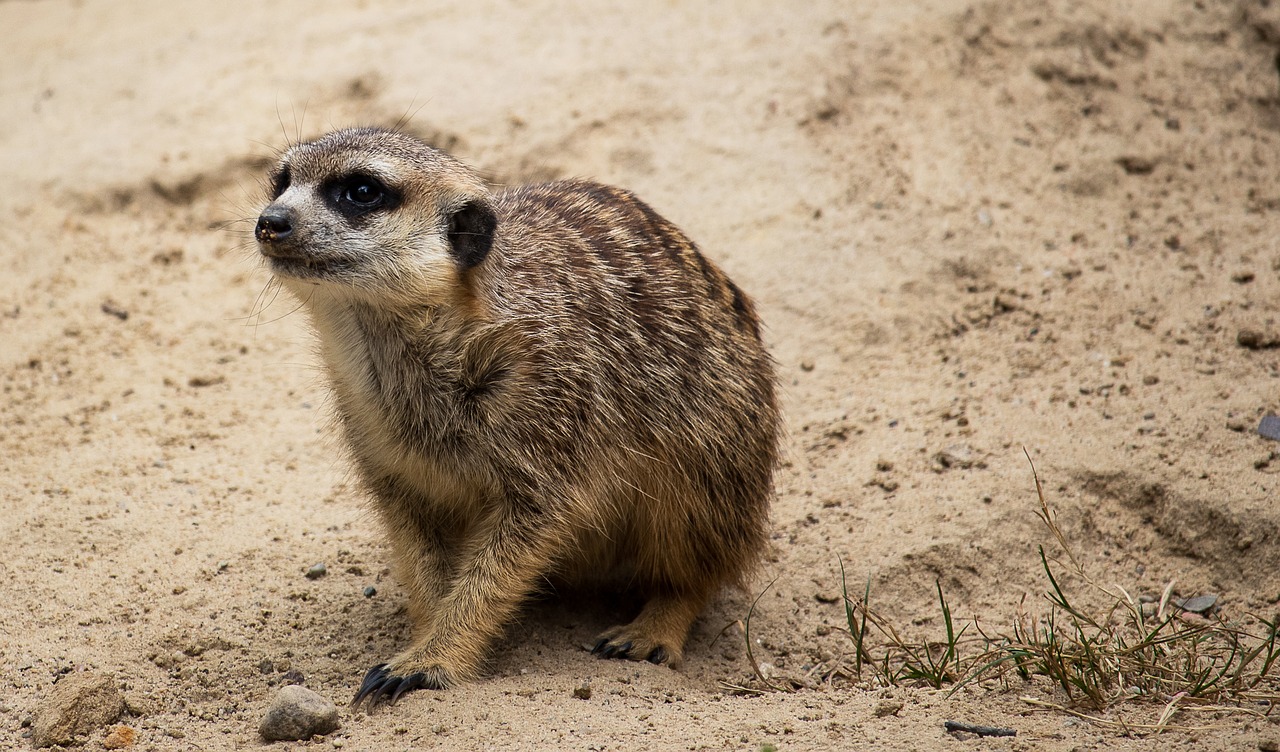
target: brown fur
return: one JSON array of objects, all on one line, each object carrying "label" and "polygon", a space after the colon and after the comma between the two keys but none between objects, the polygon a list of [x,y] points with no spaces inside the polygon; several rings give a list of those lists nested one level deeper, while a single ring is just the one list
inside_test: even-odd
[{"label": "brown fur", "polygon": [[[574,583],[608,582],[636,590],[647,600],[637,619],[601,634],[600,653],[677,664],[692,621],[722,584],[741,582],[764,549],[779,426],[772,365],[760,341],[758,320],[752,302],[676,228],[627,191],[576,180],[490,192],[467,167],[403,134],[368,129],[338,132],[288,150],[277,169],[272,211],[288,218],[289,238],[259,224],[260,247],[278,278],[298,296],[313,319],[349,451],[385,525],[415,628],[413,643],[382,670],[386,681],[419,677],[415,686],[443,687],[478,676],[488,649],[532,592],[549,579]],[[387,207],[352,218],[338,211],[333,184],[351,175],[374,174],[392,197]],[[479,231],[448,236],[451,216],[480,216]]]}]

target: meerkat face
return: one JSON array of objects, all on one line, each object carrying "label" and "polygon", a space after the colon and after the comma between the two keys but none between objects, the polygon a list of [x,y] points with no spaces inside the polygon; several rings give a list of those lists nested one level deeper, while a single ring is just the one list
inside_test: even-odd
[{"label": "meerkat face", "polygon": [[400,299],[411,305],[431,304],[457,288],[461,274],[485,260],[497,226],[487,190],[471,169],[411,137],[386,130],[360,129],[334,132],[315,141],[294,146],[285,153],[271,175],[270,202],[260,214],[254,233],[270,271],[306,300],[321,290],[340,297],[375,298],[383,305]]}]

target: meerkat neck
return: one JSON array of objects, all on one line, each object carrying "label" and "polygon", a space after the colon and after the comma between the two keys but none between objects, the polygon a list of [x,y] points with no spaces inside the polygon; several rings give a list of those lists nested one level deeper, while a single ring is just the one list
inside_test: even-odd
[{"label": "meerkat neck", "polygon": [[438,306],[421,306],[410,309],[394,309],[365,302],[345,301],[310,307],[312,322],[325,347],[363,350],[376,343],[371,341],[376,338],[381,343],[389,340],[416,341],[431,337],[440,313]]}]

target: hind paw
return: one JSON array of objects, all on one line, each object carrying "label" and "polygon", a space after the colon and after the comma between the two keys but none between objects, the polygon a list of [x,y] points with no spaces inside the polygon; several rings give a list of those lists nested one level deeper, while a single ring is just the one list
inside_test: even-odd
[{"label": "hind paw", "polygon": [[669,645],[665,645],[656,640],[636,633],[626,627],[615,627],[599,636],[591,651],[595,655],[604,658],[612,658],[645,661],[658,665],[677,665],[681,656],[680,650]]}]

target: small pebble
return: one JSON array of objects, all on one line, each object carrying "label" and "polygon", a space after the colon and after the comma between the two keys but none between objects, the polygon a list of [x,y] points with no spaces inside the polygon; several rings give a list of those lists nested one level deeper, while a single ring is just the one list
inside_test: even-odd
[{"label": "small pebble", "polygon": [[136,730],[128,726],[120,725],[112,728],[103,741],[103,747],[106,749],[124,749],[133,745],[137,738],[137,734]]},{"label": "small pebble", "polygon": [[882,700],[876,704],[873,710],[873,714],[878,718],[882,718],[888,716],[897,716],[904,706],[903,702],[894,700]]},{"label": "small pebble", "polygon": [[585,683],[575,688],[572,693],[574,697],[583,700],[589,700],[593,694],[589,683]]},{"label": "small pebble", "polygon": [[1208,594],[1190,598],[1177,602],[1178,606],[1186,611],[1194,613],[1204,613],[1209,612],[1215,607],[1219,597],[1215,594]]},{"label": "small pebble", "polygon": [[281,689],[260,723],[259,732],[266,741],[309,739],[313,736],[331,733],[339,727],[338,709],[333,703],[314,692],[303,687],[292,685]]},{"label": "small pebble", "polygon": [[125,700],[114,678],[88,673],[66,675],[55,685],[37,711],[34,719],[32,738],[37,747],[66,746],[73,744],[78,736],[83,736],[116,721],[124,712]]},{"label": "small pebble", "polygon": [[1274,334],[1250,329],[1240,329],[1237,335],[1237,344],[1242,347],[1253,350],[1269,349],[1280,346],[1280,338]]},{"label": "small pebble", "polygon": [[317,579],[327,575],[327,567],[323,562],[312,565],[307,571],[305,576],[309,579]]},{"label": "small pebble", "polygon": [[102,303],[100,307],[102,312],[115,317],[123,321],[129,318],[129,312],[117,303],[109,299]]},{"label": "small pebble", "polygon": [[974,466],[975,462],[973,449],[965,444],[954,444],[947,447],[935,455],[935,462],[944,469],[955,468],[966,469]]},{"label": "small pebble", "polygon": [[363,590],[363,594],[365,598],[370,598],[374,597],[377,593],[377,589],[373,586],[366,586]]}]

